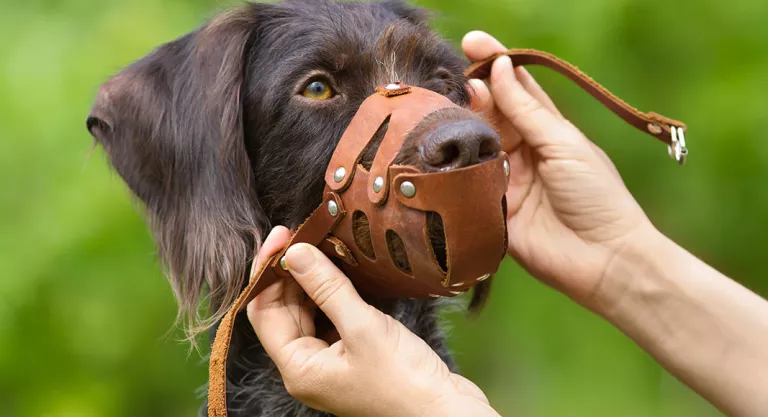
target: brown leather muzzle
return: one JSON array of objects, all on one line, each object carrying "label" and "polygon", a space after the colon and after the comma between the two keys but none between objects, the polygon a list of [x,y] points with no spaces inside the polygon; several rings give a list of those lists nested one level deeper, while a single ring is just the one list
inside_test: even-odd
[{"label": "brown leather muzzle", "polygon": [[[506,252],[506,225],[502,204],[507,182],[507,155],[502,152],[492,160],[467,167],[441,172],[423,173],[410,166],[393,165],[409,133],[430,114],[444,109],[459,107],[443,96],[425,89],[395,83],[377,88],[377,92],[364,101],[339,143],[326,172],[326,191],[339,196],[344,212],[336,209],[334,201],[319,209],[338,211],[339,221],[330,232],[333,238],[321,248],[328,256],[342,259],[344,272],[364,291],[381,296],[419,298],[458,295],[496,272]],[[447,262],[440,262],[436,256],[428,226],[428,213],[434,213],[442,219]],[[369,171],[360,164],[361,154],[388,119],[388,127]],[[371,248],[364,250],[359,243],[361,232],[356,230],[356,222],[362,215],[368,222]],[[394,241],[403,248],[407,259],[395,259]]]},{"label": "brown leather muzzle", "polygon": [[[380,297],[428,298],[459,295],[496,272],[506,252],[507,236],[504,201],[509,172],[507,153],[501,152],[492,159],[478,164],[443,172],[423,173],[413,167],[394,164],[408,134],[425,118],[436,111],[459,107],[444,96],[421,88],[397,83],[381,87],[363,102],[341,139],[326,170],[323,202],[295,232],[286,247],[273,257],[259,270],[253,268],[250,282],[220,323],[212,349],[209,380],[209,417],[226,417],[226,361],[235,318],[261,291],[280,278],[290,276],[280,262],[289,246],[300,242],[317,245],[327,256],[341,260],[344,271],[360,289]],[[643,113],[631,107],[570,64],[544,52],[525,49],[508,51],[472,65],[466,72],[467,78],[486,78],[493,59],[501,55],[511,56],[515,65],[544,65],[569,77],[630,124],[667,144],[671,155],[682,164],[687,153],[684,140],[685,124],[654,113]],[[443,262],[437,258],[427,219],[437,216],[442,220],[446,258]],[[369,171],[360,163],[363,152],[388,120],[388,126]],[[367,221],[369,245],[359,245],[355,219],[364,217]],[[397,243],[408,259],[395,259],[393,242]]]}]

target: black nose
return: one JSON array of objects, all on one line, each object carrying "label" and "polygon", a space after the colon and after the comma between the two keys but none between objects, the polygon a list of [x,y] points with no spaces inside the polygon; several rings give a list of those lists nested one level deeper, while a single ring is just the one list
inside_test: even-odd
[{"label": "black nose", "polygon": [[447,123],[442,125],[427,135],[419,149],[423,161],[429,166],[441,170],[449,170],[474,165],[497,157],[501,149],[501,141],[496,132],[484,123],[478,120],[461,120]]}]

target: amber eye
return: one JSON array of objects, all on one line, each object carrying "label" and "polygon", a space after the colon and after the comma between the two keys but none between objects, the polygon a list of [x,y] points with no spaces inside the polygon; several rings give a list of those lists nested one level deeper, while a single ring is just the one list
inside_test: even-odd
[{"label": "amber eye", "polygon": [[328,82],[323,80],[316,80],[309,83],[305,88],[302,95],[307,98],[320,101],[330,99],[333,95],[333,91]]}]

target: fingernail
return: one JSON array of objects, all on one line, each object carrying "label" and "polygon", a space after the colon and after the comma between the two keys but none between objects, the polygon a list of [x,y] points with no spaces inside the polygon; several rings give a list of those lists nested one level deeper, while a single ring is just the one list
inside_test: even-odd
[{"label": "fingernail", "polygon": [[502,65],[505,67],[512,67],[513,65],[511,57],[508,56],[508,55],[504,55],[499,57],[496,61],[500,63],[497,65]]},{"label": "fingernail", "polygon": [[485,84],[482,80],[478,79],[470,79],[469,82],[470,87],[474,90],[477,90],[483,87]]},{"label": "fingernail", "polygon": [[511,73],[511,77],[516,78],[514,71],[514,67],[511,59],[508,55],[503,55],[495,60],[492,68],[492,72],[491,76],[492,80],[499,80],[499,77],[509,77]]},{"label": "fingernail", "polygon": [[271,229],[264,241],[266,242],[268,240],[273,236],[276,232],[277,227],[276,227],[272,229]]},{"label": "fingernail", "polygon": [[293,271],[299,274],[304,274],[311,270],[317,262],[313,251],[309,248],[307,244],[297,244],[288,249],[286,253],[286,262],[289,270]]}]

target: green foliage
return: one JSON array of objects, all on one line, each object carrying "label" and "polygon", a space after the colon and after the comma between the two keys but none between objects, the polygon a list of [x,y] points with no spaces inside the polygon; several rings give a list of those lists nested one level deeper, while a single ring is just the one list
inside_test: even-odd
[{"label": "green foliage", "polygon": [[[193,415],[200,403],[198,388],[206,381],[206,363],[177,340],[180,335],[171,328],[176,308],[168,285],[163,278],[141,214],[119,178],[108,168],[102,149],[94,150],[83,123],[99,83],[155,46],[190,30],[226,5],[208,0],[180,1],[10,0],[0,2],[0,190],[0,416],[76,416]],[[765,295],[763,234],[768,226],[768,146],[763,133],[768,130],[768,31],[768,3],[756,0],[673,2],[658,0],[590,0],[571,2],[516,0],[422,0],[420,5],[440,11],[435,27],[454,42],[471,29],[488,30],[511,47],[531,47],[550,51],[576,64],[633,105],[685,121],[689,127],[690,162],[683,170],[668,159],[664,146],[629,128],[569,82],[545,69],[531,69],[566,114],[613,158],[633,193],[659,228],[703,259]],[[479,384],[503,415],[548,416],[709,416],[718,414],[670,376],[614,328],[534,280],[509,260],[498,275],[489,306],[478,319],[451,314],[454,350],[465,374]]]}]

